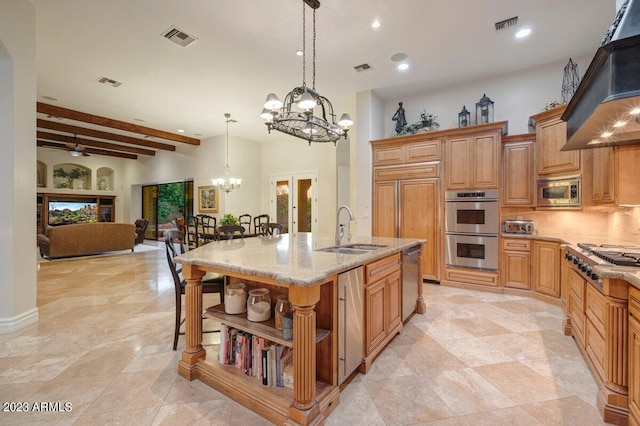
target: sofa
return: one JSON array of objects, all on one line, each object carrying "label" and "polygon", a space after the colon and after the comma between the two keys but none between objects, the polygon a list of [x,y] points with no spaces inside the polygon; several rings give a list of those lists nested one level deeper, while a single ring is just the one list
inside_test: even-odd
[{"label": "sofa", "polygon": [[57,258],[86,255],[119,250],[133,250],[136,233],[134,224],[103,222],[93,223],[64,225],[47,228],[44,234],[37,234],[37,240],[41,256],[49,258]]}]

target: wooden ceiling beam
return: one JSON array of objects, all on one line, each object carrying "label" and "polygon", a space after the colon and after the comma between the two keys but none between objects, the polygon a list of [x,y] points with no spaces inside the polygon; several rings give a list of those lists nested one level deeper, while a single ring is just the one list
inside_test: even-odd
[{"label": "wooden ceiling beam", "polygon": [[37,112],[54,116],[80,121],[97,125],[156,137],[177,142],[193,145],[200,145],[200,140],[198,139],[159,130],[147,127],[99,116],[80,112],[69,109],[37,102]]},{"label": "wooden ceiling beam", "polygon": [[127,152],[145,155],[153,156],[157,155],[155,151],[146,149],[121,145],[81,138],[79,137],[75,138],[55,133],[39,131],[37,133],[37,138],[45,140],[48,140],[66,143],[76,143],[86,146],[90,146],[114,151]]},{"label": "wooden ceiling beam", "polygon": [[[84,152],[91,154],[130,159],[136,160],[138,157],[137,155],[120,152],[109,151],[98,149],[89,148],[85,148]],[[69,149],[64,143],[60,143],[42,140],[37,140],[37,146],[47,148],[59,149],[68,151]]]},{"label": "wooden ceiling beam", "polygon": [[41,119],[37,119],[37,127],[40,128],[59,131],[78,135],[82,135],[124,143],[169,151],[175,151],[176,147],[173,145],[153,141],[145,139],[134,138],[129,136],[111,133],[62,123],[45,120]]}]

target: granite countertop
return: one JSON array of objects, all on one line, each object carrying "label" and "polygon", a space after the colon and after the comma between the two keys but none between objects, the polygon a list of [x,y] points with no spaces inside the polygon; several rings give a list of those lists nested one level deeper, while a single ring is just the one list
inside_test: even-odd
[{"label": "granite countertop", "polygon": [[[633,246],[640,246],[637,242],[626,241],[605,236],[586,235],[553,235],[536,232],[529,235],[523,234],[516,234],[502,233],[501,236],[505,238],[525,239],[557,242],[563,245],[569,245],[578,250],[577,243],[609,244]],[[603,260],[597,259],[593,269],[600,277],[625,280],[634,286],[640,289],[640,268],[611,265]]]},{"label": "granite countertop", "polygon": [[331,236],[320,236],[309,233],[299,233],[294,235],[288,234],[272,237],[258,237],[211,242],[177,257],[176,262],[188,265],[195,265],[260,277],[266,277],[287,285],[307,287],[324,282],[332,275],[351,269],[425,242],[425,239],[405,239],[378,237],[353,237],[347,242],[345,237],[340,245],[357,244],[371,244],[387,246],[361,254],[348,254],[316,251],[320,249],[335,246],[335,238]]}]

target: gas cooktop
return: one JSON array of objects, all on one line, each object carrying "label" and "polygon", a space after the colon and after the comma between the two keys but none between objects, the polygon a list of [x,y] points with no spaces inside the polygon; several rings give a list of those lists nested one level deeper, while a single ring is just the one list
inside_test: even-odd
[{"label": "gas cooktop", "polygon": [[621,266],[640,267],[640,247],[634,246],[604,244],[578,243],[578,247],[614,265]]}]

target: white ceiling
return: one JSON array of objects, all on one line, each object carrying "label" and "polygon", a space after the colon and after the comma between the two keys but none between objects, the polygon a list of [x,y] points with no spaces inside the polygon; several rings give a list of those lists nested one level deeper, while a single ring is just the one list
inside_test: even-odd
[{"label": "white ceiling", "polygon": [[[302,47],[302,0],[32,0],[37,13],[37,101],[137,124],[169,131],[185,129],[185,135],[200,139],[225,133],[224,113],[228,111],[237,122],[232,135],[262,142],[270,140],[263,122],[258,116],[267,93],[275,91],[282,100],[288,91],[302,83],[302,59],[293,53]],[[392,98],[594,53],[615,15],[615,0],[468,0],[464,1],[408,0],[322,0],[317,13],[317,90],[332,101],[337,114],[355,106],[354,93],[371,88],[384,99]],[[183,48],[165,39],[162,34],[173,25],[199,39]],[[407,54],[411,69],[398,72],[390,57],[399,52]],[[518,26],[495,32],[494,23],[518,15]],[[512,35],[523,26],[533,30],[531,37],[516,41]],[[116,89],[96,82],[104,76],[124,83]],[[359,74],[352,68],[363,63],[371,64],[372,69]],[[308,37],[307,83],[310,79],[310,32]],[[369,26],[376,17],[383,23],[376,31]],[[307,8],[307,24],[310,31],[311,9]],[[41,96],[57,97],[56,103]]]}]

